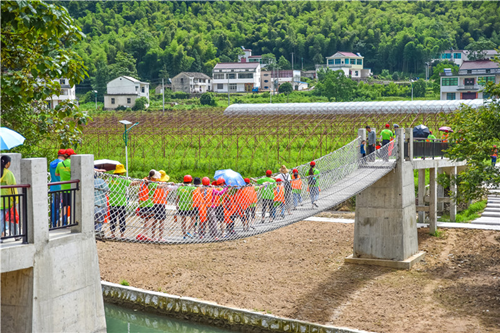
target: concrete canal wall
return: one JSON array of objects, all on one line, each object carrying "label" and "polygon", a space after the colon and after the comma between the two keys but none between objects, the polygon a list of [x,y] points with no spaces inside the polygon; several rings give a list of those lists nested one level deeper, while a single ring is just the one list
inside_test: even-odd
[{"label": "concrete canal wall", "polygon": [[327,326],[254,312],[246,310],[228,307],[192,298],[176,296],[158,292],[149,291],[132,287],[102,281],[102,291],[105,302],[133,308],[155,313],[168,315],[170,317],[194,321],[219,327],[244,332],[279,332],[302,333],[357,333],[366,332],[355,329]]}]

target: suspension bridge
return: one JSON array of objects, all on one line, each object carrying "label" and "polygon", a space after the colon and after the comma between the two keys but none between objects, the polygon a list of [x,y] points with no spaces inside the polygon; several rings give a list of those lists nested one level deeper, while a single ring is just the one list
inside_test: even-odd
[{"label": "suspension bridge", "polygon": [[[146,218],[137,213],[137,209],[140,205],[140,186],[131,186],[127,194],[128,198],[125,210],[125,225],[122,238],[118,217],[110,215],[116,210],[110,208],[107,218],[109,223],[105,223],[101,233],[101,238],[137,242],[171,244],[203,243],[238,239],[272,231],[302,220],[338,205],[366,189],[394,169],[397,159],[398,146],[395,141],[364,157],[359,154],[361,138],[357,138],[343,147],[315,160],[316,168],[321,172],[317,180],[320,193],[318,199],[312,205],[308,179],[309,163],[296,167],[303,180],[300,188],[295,191],[300,197],[300,202],[293,208],[292,192],[285,202],[273,201],[273,210],[265,215],[264,224],[262,220],[263,199],[260,193],[272,185],[274,193],[279,192],[279,184],[250,185],[258,196],[252,203],[246,197],[236,195],[245,188],[227,187],[227,196],[234,196],[229,202],[232,207],[223,207],[221,210],[225,216],[211,220],[209,216],[201,213],[211,206],[211,202],[204,202],[206,209],[199,209],[186,217],[178,209],[178,202],[183,200],[179,187],[165,195],[166,214],[159,219],[156,218],[155,206]],[[107,174],[99,174],[109,184],[112,178],[125,178]],[[200,185],[195,187],[201,191],[208,187]],[[248,205],[254,205],[255,211],[248,211]],[[221,206],[225,205],[225,195],[222,195]],[[130,179],[139,184],[145,180]]]}]

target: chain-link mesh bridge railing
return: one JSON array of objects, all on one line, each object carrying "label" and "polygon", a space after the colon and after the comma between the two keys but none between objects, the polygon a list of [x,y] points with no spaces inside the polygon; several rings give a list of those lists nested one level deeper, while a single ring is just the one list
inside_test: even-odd
[{"label": "chain-link mesh bridge railing", "polygon": [[96,224],[97,233],[100,238],[124,241],[173,244],[214,242],[247,237],[277,229],[302,220],[343,202],[371,185],[393,169],[396,164],[398,147],[395,140],[365,157],[360,156],[360,137],[343,147],[315,160],[316,166],[311,172],[309,164],[297,166],[298,175],[297,179],[291,170],[286,174],[275,174],[269,178],[254,179],[251,185],[240,187],[165,183],[144,179],[134,179],[110,174],[96,173],[95,195],[102,199],[96,199],[96,222],[105,222]]}]

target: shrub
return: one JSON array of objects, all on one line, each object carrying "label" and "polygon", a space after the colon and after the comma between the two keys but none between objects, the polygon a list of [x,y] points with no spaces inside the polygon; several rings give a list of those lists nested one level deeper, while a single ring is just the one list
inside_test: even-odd
[{"label": "shrub", "polygon": [[283,93],[288,94],[292,92],[293,90],[293,88],[290,82],[284,82],[284,83],[280,85],[278,89],[279,93]]},{"label": "shrub", "polygon": [[81,99],[79,102],[81,104],[83,104],[91,102],[95,102],[95,93],[92,91],[88,91]]},{"label": "shrub", "polygon": [[215,106],[217,105],[215,97],[213,93],[207,92],[203,94],[202,94],[200,98],[200,101],[201,105],[210,105]]},{"label": "shrub", "polygon": [[127,109],[127,107],[122,105],[119,105],[116,109],[116,111],[126,111]]},{"label": "shrub", "polygon": [[136,99],[134,107],[132,109],[133,111],[137,111],[144,110],[146,109],[146,105],[147,105],[149,101],[148,100],[146,97],[141,97],[137,99]]},{"label": "shrub", "polygon": [[172,93],[172,98],[175,99],[188,99],[190,95],[187,93],[181,91],[177,91],[177,92]]},{"label": "shrub", "polygon": [[393,71],[392,78],[394,81],[398,81],[399,79],[399,74],[396,70],[394,73]]}]

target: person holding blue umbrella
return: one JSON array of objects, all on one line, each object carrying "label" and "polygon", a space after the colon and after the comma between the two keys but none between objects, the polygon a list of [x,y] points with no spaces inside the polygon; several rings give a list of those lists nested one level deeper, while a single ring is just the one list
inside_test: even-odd
[{"label": "person holding blue umbrella", "polygon": [[20,134],[6,127],[1,127],[0,130],[0,150],[9,150],[13,148],[23,144],[25,140],[25,138]]}]

